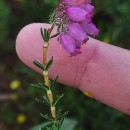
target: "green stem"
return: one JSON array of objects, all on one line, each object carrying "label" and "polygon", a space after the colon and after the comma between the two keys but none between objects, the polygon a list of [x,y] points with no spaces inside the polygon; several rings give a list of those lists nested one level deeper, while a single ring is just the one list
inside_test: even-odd
[{"label": "green stem", "polygon": [[56,110],[55,106],[53,106],[54,99],[53,98],[53,94],[51,90],[50,85],[48,73],[48,70],[45,70],[45,69],[47,62],[47,55],[49,43],[45,42],[43,49],[43,60],[44,68],[43,75],[44,81],[46,86],[48,86],[47,94],[50,104],[51,107],[50,108],[51,114],[54,120],[54,126],[57,128],[53,130],[58,130],[57,124],[56,121],[57,121],[56,116]]}]

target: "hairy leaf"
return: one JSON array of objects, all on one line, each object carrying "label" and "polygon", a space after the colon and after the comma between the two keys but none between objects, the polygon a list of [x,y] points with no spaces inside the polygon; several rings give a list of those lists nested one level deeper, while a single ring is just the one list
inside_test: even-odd
[{"label": "hairy leaf", "polygon": [[44,66],[37,61],[35,59],[33,62],[34,65],[43,70],[44,70]]},{"label": "hairy leaf", "polygon": [[49,69],[51,66],[53,62],[53,56],[52,56],[45,67],[45,70],[49,70]]},{"label": "hairy leaf", "polygon": [[53,121],[53,118],[47,114],[44,114],[40,113],[41,116],[50,121]]},{"label": "hairy leaf", "polygon": [[30,86],[36,88],[47,91],[48,90],[48,86],[46,86],[46,85],[42,83],[37,83],[39,84],[30,84]]},{"label": "hairy leaf", "polygon": [[58,76],[56,76],[52,82],[50,86],[51,87],[57,82],[58,78]]},{"label": "hairy leaf", "polygon": [[60,95],[57,96],[53,104],[53,106],[56,106],[59,101],[64,95],[63,93],[62,95],[58,96]]}]

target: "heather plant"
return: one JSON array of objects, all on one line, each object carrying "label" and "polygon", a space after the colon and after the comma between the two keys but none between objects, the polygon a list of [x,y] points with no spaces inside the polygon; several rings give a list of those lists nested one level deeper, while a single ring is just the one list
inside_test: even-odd
[{"label": "heather plant", "polygon": [[[13,130],[27,130],[31,127],[43,121],[42,117],[38,116],[39,111],[46,113],[48,107],[41,107],[41,104],[36,104],[32,99],[33,97],[37,97],[41,95],[42,91],[35,89],[31,87],[26,87],[28,83],[38,82],[41,80],[40,75],[29,69],[20,62],[15,53],[14,45],[16,36],[22,27],[30,23],[35,22],[41,22],[48,23],[49,16],[48,18],[49,13],[55,6],[57,0],[16,0],[12,1],[8,0],[0,0],[0,7],[1,11],[0,16],[0,44],[2,45],[0,48],[1,61],[0,65],[1,83],[0,91],[1,91],[0,95],[4,95],[4,92],[11,93],[15,92],[19,97],[17,100],[0,102],[2,104],[0,110],[0,127],[2,130],[6,130],[10,129],[10,125]],[[129,130],[130,126],[129,121],[129,117],[111,108],[109,108],[102,104],[92,99],[89,99],[84,95],[77,89],[60,84],[57,83],[53,89],[54,94],[56,95],[55,89],[56,91],[65,93],[65,98],[60,102],[59,106],[63,111],[68,110],[70,111],[68,118],[70,118],[69,124],[73,124],[73,119],[78,120],[78,126],[77,130],[81,129],[84,130],[88,129],[93,130],[101,129],[112,130]],[[129,36],[130,32],[130,16],[129,18],[130,7],[129,9],[130,1],[128,0],[124,1],[116,0],[93,0],[92,2],[96,8],[93,19],[94,23],[100,28],[100,35],[97,37],[102,41],[120,46],[125,48],[130,49],[130,40]],[[18,91],[10,90],[8,86],[9,81],[14,81],[17,77],[21,82],[21,86]],[[21,125],[16,120],[17,115],[23,113],[26,117],[26,121]],[[63,122],[66,123],[66,120]],[[4,127],[3,129],[2,124]]]},{"label": "heather plant", "polygon": [[[42,69],[44,82],[42,83],[35,84],[31,84],[31,86],[35,87],[42,90],[46,91],[46,95],[44,95],[42,99],[40,99],[36,98],[36,101],[44,104],[48,106],[51,114],[45,114],[40,113],[40,115],[49,121],[45,126],[40,128],[39,130],[59,130],[61,127],[65,117],[68,113],[68,111],[64,112],[57,108],[57,104],[58,104],[63,95],[59,95],[55,97],[54,92],[53,94],[52,88],[55,84],[58,79],[57,75],[51,83],[48,76],[48,72],[50,68],[53,63],[53,56],[48,60],[47,61],[47,56],[49,44],[49,40],[57,36],[60,44],[71,56],[75,56],[81,53],[80,49],[82,44],[85,44],[89,39],[88,35],[90,35],[94,36],[98,35],[99,31],[96,26],[92,23],[93,12],[95,7],[91,5],[91,1],[89,0],[59,0],[55,10],[53,12],[50,17],[50,20],[51,26],[49,29],[43,28],[40,29],[42,38],[43,40],[43,62],[42,64],[37,61],[32,62],[39,68]],[[57,28],[57,33],[53,35],[52,36],[52,32],[55,27]],[[88,94],[89,96],[92,94]]]}]

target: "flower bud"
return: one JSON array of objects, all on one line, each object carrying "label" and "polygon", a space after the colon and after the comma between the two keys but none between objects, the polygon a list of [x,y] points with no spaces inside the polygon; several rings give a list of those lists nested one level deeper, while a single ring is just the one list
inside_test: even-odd
[{"label": "flower bud", "polygon": [[82,26],[86,32],[86,33],[95,37],[96,36],[99,34],[99,29],[97,29],[97,28],[93,23],[89,23],[85,22],[82,24]]},{"label": "flower bud", "polygon": [[88,12],[83,9],[79,7],[74,6],[72,7],[66,7],[65,11],[69,19],[77,22],[81,22],[84,21],[88,16],[89,18],[89,13],[86,13]]},{"label": "flower bud", "polygon": [[81,53],[80,50],[80,46],[81,46],[79,42],[78,42],[68,34],[65,34],[61,33],[59,37],[60,38],[60,42],[62,46],[66,51],[72,55],[80,54]]},{"label": "flower bud", "polygon": [[84,4],[86,5],[82,5],[82,8],[89,13],[93,13],[94,9],[94,8],[95,7],[90,4]]},{"label": "flower bud", "polygon": [[62,46],[66,51],[70,53],[74,53],[74,52],[76,48],[75,41],[70,35],[61,33],[59,39],[60,37],[60,42]]},{"label": "flower bud", "polygon": [[68,27],[69,33],[72,37],[76,39],[77,41],[82,42],[87,39],[88,39],[88,38],[85,31],[84,30],[80,25],[81,24],[75,23],[69,23]]}]

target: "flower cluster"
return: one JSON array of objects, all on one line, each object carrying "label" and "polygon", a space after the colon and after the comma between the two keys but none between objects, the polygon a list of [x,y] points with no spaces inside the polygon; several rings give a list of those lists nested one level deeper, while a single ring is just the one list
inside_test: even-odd
[{"label": "flower cluster", "polygon": [[56,9],[55,20],[55,22],[58,26],[58,30],[60,34],[59,37],[60,42],[63,48],[72,55],[76,55],[81,53],[80,49],[82,44],[87,42],[89,38],[88,39],[88,35],[90,35],[94,36],[98,35],[99,31],[96,26],[92,23],[93,12],[94,10],[94,6],[91,5],[91,0],[60,0],[58,5]]}]

